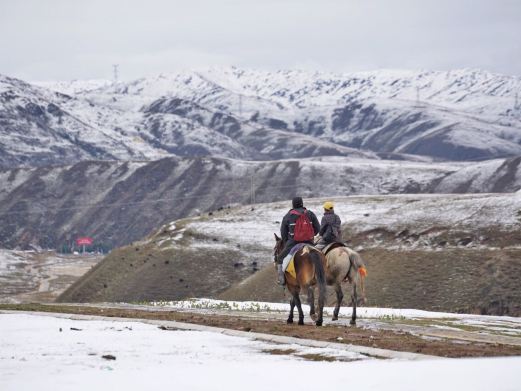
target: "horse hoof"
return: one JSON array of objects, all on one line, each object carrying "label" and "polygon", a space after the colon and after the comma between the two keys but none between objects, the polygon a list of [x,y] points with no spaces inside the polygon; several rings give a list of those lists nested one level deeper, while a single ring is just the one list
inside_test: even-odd
[{"label": "horse hoof", "polygon": [[356,325],[356,321],[352,320],[350,321],[350,325]]},{"label": "horse hoof", "polygon": [[293,322],[294,324],[293,319],[287,319],[287,324],[293,324]]},{"label": "horse hoof", "polygon": [[304,325],[304,321],[303,320],[299,320],[298,323],[298,325]]},{"label": "horse hoof", "polygon": [[332,321],[338,321],[338,316],[334,316],[332,319]]},{"label": "horse hoof", "polygon": [[317,316],[316,314],[310,314],[311,319],[314,321],[316,321],[318,317]]},{"label": "horse hoof", "polygon": [[319,327],[323,325],[323,321],[321,319],[320,321],[316,321],[316,326],[320,326]]}]

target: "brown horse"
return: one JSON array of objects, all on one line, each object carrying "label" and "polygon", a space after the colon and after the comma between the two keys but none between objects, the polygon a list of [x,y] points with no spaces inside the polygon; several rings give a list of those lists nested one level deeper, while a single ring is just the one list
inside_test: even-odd
[{"label": "brown horse", "polygon": [[[292,295],[290,302],[290,312],[287,321],[288,324],[293,323],[293,314],[295,305],[297,306],[299,317],[298,325],[304,325],[304,316],[299,295],[301,290],[305,291],[318,284],[319,291],[318,304],[318,315],[315,322],[316,326],[321,326],[323,322],[323,310],[325,298],[326,283],[324,267],[325,261],[324,255],[315,248],[305,247],[295,253],[294,258],[294,264],[297,278],[293,278],[289,273],[285,272],[286,285],[289,291]],[[274,249],[275,260],[284,247],[284,242],[275,234],[276,243]]]},{"label": "brown horse", "polygon": [[[336,294],[337,300],[332,320],[337,321],[342,300],[344,296],[342,290],[341,283],[347,281],[352,285],[351,300],[353,308],[350,322],[351,326],[356,324],[356,311],[358,303],[365,303],[365,292],[364,279],[367,275],[367,271],[364,263],[360,255],[355,251],[347,247],[339,246],[328,251],[325,257],[325,263],[326,281],[328,286],[333,286]],[[311,286],[308,290],[308,302],[310,306],[310,314],[313,319],[315,313],[314,304],[314,291]],[[357,286],[360,285],[362,297],[358,298]]]}]

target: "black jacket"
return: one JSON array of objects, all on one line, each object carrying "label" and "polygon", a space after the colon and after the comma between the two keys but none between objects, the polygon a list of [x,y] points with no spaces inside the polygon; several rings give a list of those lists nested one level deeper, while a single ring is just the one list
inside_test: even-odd
[{"label": "black jacket", "polygon": [[316,216],[313,212],[304,208],[295,208],[297,209],[291,209],[284,217],[281,224],[281,237],[284,242],[286,242],[289,240],[293,240],[294,230],[295,224],[299,216],[291,213],[292,210],[294,210],[300,213],[307,211],[310,220],[312,224],[315,236],[320,231],[320,225]]}]

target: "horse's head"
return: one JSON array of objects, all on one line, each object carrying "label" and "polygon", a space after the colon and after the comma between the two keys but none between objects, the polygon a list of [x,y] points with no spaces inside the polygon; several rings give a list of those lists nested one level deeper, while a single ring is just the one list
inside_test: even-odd
[{"label": "horse's head", "polygon": [[274,260],[276,263],[277,256],[282,250],[284,246],[284,244],[283,240],[274,233],[274,235],[276,243],[274,247]]}]

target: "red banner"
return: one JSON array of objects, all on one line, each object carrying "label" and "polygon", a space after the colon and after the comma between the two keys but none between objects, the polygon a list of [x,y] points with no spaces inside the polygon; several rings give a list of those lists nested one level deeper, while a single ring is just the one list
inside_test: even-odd
[{"label": "red banner", "polygon": [[76,243],[78,246],[85,245],[92,245],[93,241],[94,240],[90,237],[81,237],[76,239]]}]

